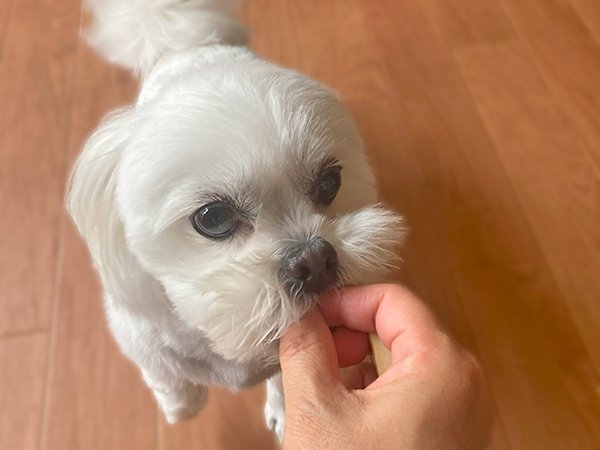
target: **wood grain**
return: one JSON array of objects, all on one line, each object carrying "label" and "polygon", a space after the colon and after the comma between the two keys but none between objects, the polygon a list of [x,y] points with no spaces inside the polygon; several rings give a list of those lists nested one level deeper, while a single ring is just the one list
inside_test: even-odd
[{"label": "wood grain", "polygon": [[78,0],[62,1],[57,7],[35,0],[19,0],[13,5],[5,39],[0,74],[0,97],[2,101],[2,112],[0,116],[0,205],[10,205],[10,213],[0,215],[0,282],[0,334],[47,328],[54,287],[59,231],[62,209],[72,70],[74,66],[79,18]]},{"label": "wood grain", "polygon": [[600,45],[600,7],[596,0],[570,0],[581,21],[587,26],[588,30],[594,37],[596,44]]},{"label": "wood grain", "polygon": [[515,185],[520,187],[518,194],[546,258],[563,293],[566,304],[579,326],[579,330],[588,346],[597,369],[600,374],[600,353],[596,349],[600,338],[600,309],[597,302],[600,297],[600,278],[597,271],[600,266],[600,234],[594,232],[600,222],[600,169],[594,165],[569,116],[564,114],[562,107],[554,101],[525,48],[516,43],[461,49],[457,54],[470,88],[494,139],[499,154]]},{"label": "wood grain", "polygon": [[240,14],[240,18],[250,31],[251,45],[254,50],[264,58],[274,61],[283,66],[293,68],[299,67],[301,59],[299,43],[295,37],[296,30],[290,13],[291,3],[286,0],[254,0],[249,2],[243,2]]},{"label": "wood grain", "polygon": [[428,211],[435,219],[441,249],[452,268],[526,260],[539,254],[519,204],[515,202],[507,177],[457,67],[432,28],[426,15],[418,2],[379,1],[362,3],[379,54],[387,69],[391,81],[389,95],[394,96],[397,117],[409,137],[408,151],[413,152],[427,187],[422,193],[423,201],[429,205]]},{"label": "wood grain", "polygon": [[39,332],[0,339],[0,367],[2,367],[0,390],[0,448],[6,449],[32,450],[37,448],[37,440],[42,412],[42,402],[44,387],[45,370],[47,359],[47,333]]},{"label": "wood grain", "polygon": [[2,60],[2,56],[3,52],[5,39],[9,21],[11,10],[12,4],[12,0],[6,0],[1,2],[0,3],[0,61]]},{"label": "wood grain", "polygon": [[534,0],[503,0],[507,11],[524,44],[532,49],[531,57],[540,65],[540,72],[557,102],[568,111],[584,141],[588,151],[594,160],[596,165],[600,167],[600,151],[598,143],[600,139],[600,90],[598,86],[598,73],[600,73],[600,47],[569,3],[562,0],[548,0],[541,3]]},{"label": "wood grain", "polygon": [[482,0],[478,1],[466,0],[424,0],[423,3],[427,12],[433,23],[442,35],[445,44],[452,48],[484,42],[489,43],[502,42],[515,37],[515,32],[504,11],[501,3],[494,0]]},{"label": "wood grain", "polygon": [[[383,201],[404,214],[410,233],[401,254],[405,264],[395,276],[422,297],[458,341],[478,356],[487,375],[496,416],[489,449],[600,449],[600,226],[600,7],[596,0],[299,0],[246,0],[239,15],[250,28],[253,48],[261,55],[312,76],[336,89],[361,130]],[[106,328],[99,285],[84,247],[62,208],[65,175],[86,137],[108,111],[134,100],[138,87],[130,75],[105,63],[78,38],[79,0],[0,0],[0,206],[0,433],[0,448],[52,450],[107,449],[156,449],[160,450],[278,448],[263,419],[264,386],[235,394],[212,388],[207,406],[194,420],[172,427],[165,424],[134,366],[122,357]]]},{"label": "wood grain", "polygon": [[[151,394],[145,387],[136,368],[122,357],[107,328],[100,287],[87,252],[72,224],[63,227],[62,240],[63,245],[62,266],[59,279],[59,298],[55,308],[50,351],[51,363],[48,376],[47,395],[41,448],[50,450],[75,449],[146,449],[156,445],[156,407]],[[107,111],[131,99],[134,93],[128,85],[117,84],[113,86],[79,88],[76,92],[70,136],[72,148],[69,158],[71,164],[84,138]],[[81,68],[77,73],[86,74],[85,68]]]},{"label": "wood grain", "polygon": [[[151,394],[142,383],[138,371],[122,357],[107,329],[98,283],[95,275],[89,267],[89,258],[73,227],[69,225],[65,233],[65,274],[60,289],[60,297],[55,317],[53,342],[50,353],[51,363],[41,449],[51,450],[76,449],[148,449],[156,445],[156,408]],[[77,277],[69,276],[76,271]]]},{"label": "wood grain", "polygon": [[[346,101],[386,96],[383,77],[377,67],[363,15],[356,0],[342,2],[304,1],[290,3],[297,38],[301,51],[311,53],[303,58],[300,68],[302,72],[330,86],[334,86]],[[332,17],[337,17],[334,27],[331,21]],[[310,23],[310,28],[304,25]]]},{"label": "wood grain", "polygon": [[600,404],[596,401],[598,380],[585,347],[545,264],[532,262],[509,266],[456,271],[455,278],[474,334],[477,338],[480,360],[483,364],[512,448],[519,449],[596,449],[600,441],[597,432],[597,425],[600,418]]}]

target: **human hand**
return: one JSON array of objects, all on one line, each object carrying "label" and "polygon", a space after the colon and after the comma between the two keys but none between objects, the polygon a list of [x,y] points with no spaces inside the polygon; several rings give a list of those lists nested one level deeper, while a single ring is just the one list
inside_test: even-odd
[{"label": "human hand", "polygon": [[[280,342],[280,359],[285,397],[286,419],[283,446],[288,449],[371,449],[478,449],[484,446],[489,423],[485,385],[481,369],[474,358],[455,344],[439,327],[428,309],[408,291],[398,285],[373,285],[343,289],[326,296],[319,308],[307,314],[283,336]],[[373,366],[358,366],[341,375],[338,368],[358,364],[369,352],[368,334],[375,331],[392,354],[392,366],[377,379]],[[332,333],[328,327],[336,327]]]}]

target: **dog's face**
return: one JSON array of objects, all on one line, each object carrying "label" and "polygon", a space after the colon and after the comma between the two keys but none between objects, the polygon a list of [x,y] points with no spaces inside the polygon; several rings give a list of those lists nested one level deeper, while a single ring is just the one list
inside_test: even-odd
[{"label": "dog's face", "polygon": [[396,215],[374,205],[376,197],[372,175],[363,154],[361,141],[354,124],[333,94],[321,86],[297,74],[258,61],[249,63],[232,62],[233,67],[190,73],[165,87],[149,102],[128,113],[119,156],[112,175],[115,190],[113,209],[123,227],[125,244],[143,269],[162,284],[174,312],[188,325],[202,330],[213,342],[213,349],[228,359],[247,360],[265,352],[288,326],[310,308],[322,292],[340,285],[374,281],[391,260],[393,245],[398,239],[400,220]]}]

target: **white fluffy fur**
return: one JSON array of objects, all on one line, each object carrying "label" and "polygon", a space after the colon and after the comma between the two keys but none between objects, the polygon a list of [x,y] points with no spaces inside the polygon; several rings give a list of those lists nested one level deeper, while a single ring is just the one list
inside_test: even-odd
[{"label": "white fluffy fur", "polygon": [[244,45],[247,41],[247,32],[229,13],[229,9],[237,0],[87,0],[88,5],[94,16],[94,24],[88,32],[88,39],[91,45],[110,61],[131,69],[145,76],[162,56],[189,48],[222,43],[233,45]]},{"label": "white fluffy fur", "polygon": [[[356,127],[334,95],[324,87],[296,73],[265,62],[244,47],[245,33],[227,12],[231,1],[203,0],[100,0],[90,3],[96,19],[91,39],[106,57],[141,72],[144,80],[137,104],[107,117],[88,141],[74,169],[68,199],[68,209],[87,243],[105,289],[106,310],[111,328],[124,353],[138,365],[170,423],[194,415],[206,400],[206,386],[214,384],[236,389],[262,381],[278,371],[277,342],[283,331],[318,301],[314,297],[286,293],[278,278],[278,268],[286,249],[317,236],[330,242],[338,252],[340,285],[377,281],[393,259],[393,248],[402,236],[400,217],[374,203],[376,198],[373,180]],[[252,226],[223,241],[209,240],[194,231],[188,216],[217,196],[231,199],[251,218]],[[306,193],[324,162],[333,157],[343,166],[343,184],[334,202],[327,208],[316,207]],[[278,377],[270,381],[266,413],[269,425],[281,436],[283,429],[283,397]]]}]

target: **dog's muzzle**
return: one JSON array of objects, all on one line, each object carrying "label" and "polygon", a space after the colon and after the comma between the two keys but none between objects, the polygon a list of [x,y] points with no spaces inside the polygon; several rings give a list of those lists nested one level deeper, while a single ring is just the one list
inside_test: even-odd
[{"label": "dog's muzzle", "polygon": [[283,286],[287,289],[289,293],[295,295],[320,293],[333,285],[337,278],[338,265],[337,254],[333,246],[328,242],[321,238],[315,238],[307,242],[291,248],[281,260],[279,275]]}]

